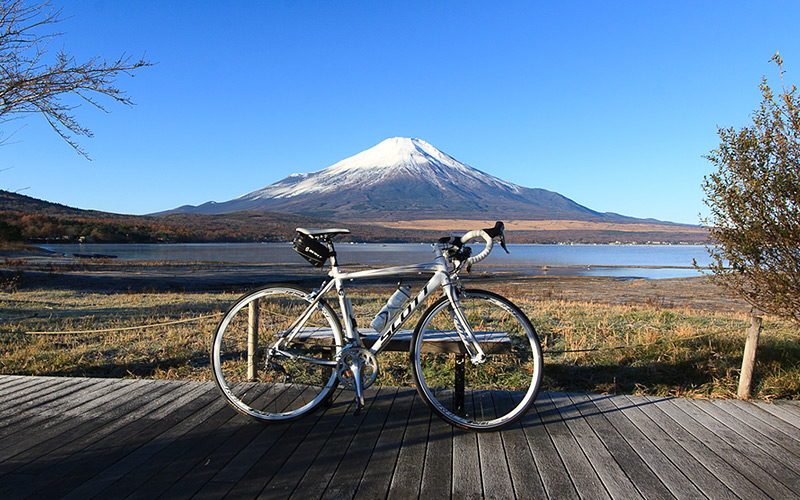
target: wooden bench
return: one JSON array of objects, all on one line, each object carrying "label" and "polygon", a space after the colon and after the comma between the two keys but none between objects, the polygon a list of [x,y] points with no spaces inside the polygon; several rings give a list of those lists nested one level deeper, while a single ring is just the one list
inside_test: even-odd
[{"label": "wooden bench", "polygon": [[[466,350],[462,342],[456,339],[457,335],[454,331],[443,331],[436,333],[431,339],[424,341],[423,352],[438,353],[466,354]],[[498,354],[511,352],[511,341],[505,332],[495,331],[479,332],[482,339],[479,343],[486,354]],[[384,351],[405,352],[410,350],[413,332],[412,330],[400,330],[385,347]],[[301,332],[298,337],[308,342],[314,342],[330,344],[332,333],[331,328],[312,328]],[[379,339],[380,335],[374,329],[359,329],[360,336],[365,346],[369,348]]]},{"label": "wooden bench", "polygon": [[[434,334],[432,338],[424,342],[422,352],[450,354],[455,355],[453,410],[462,412],[464,404],[466,365],[468,361],[468,355],[465,347],[455,331],[442,331]],[[505,332],[495,331],[479,332],[480,337],[479,344],[486,354],[502,354],[511,352],[511,340]],[[411,346],[413,330],[401,330],[386,344],[385,351],[402,352],[408,352]],[[301,331],[299,337],[307,341],[330,345],[332,333],[331,328],[315,328],[308,331]],[[380,337],[379,333],[370,328],[358,330],[363,343],[367,347],[371,347]]]}]

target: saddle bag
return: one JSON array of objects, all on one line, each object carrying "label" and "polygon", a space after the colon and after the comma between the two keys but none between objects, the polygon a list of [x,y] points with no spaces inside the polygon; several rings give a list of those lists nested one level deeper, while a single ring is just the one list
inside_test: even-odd
[{"label": "saddle bag", "polygon": [[293,242],[295,251],[311,264],[316,267],[322,267],[330,256],[330,252],[328,248],[317,240],[303,233],[297,233],[297,234]]}]

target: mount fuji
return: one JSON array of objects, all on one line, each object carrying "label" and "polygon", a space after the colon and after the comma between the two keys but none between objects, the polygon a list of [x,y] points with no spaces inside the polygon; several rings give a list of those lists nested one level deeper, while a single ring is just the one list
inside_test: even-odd
[{"label": "mount fuji", "polygon": [[632,220],[622,216],[596,212],[552,191],[522,187],[490,175],[456,160],[421,139],[397,137],[385,140],[373,147],[319,171],[292,175],[265,187],[225,202],[210,202],[197,206],[182,206],[169,213],[220,214],[241,211],[265,211],[306,215],[352,221],[382,221],[451,218],[469,219],[582,220]]}]

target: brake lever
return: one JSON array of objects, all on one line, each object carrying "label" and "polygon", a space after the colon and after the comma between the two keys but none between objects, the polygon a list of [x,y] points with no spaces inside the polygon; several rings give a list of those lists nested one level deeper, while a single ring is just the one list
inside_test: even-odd
[{"label": "brake lever", "polygon": [[505,238],[504,233],[504,223],[498,220],[493,228],[484,229],[484,232],[492,238],[496,238],[499,237],[501,246],[506,253],[510,253],[506,246]]},{"label": "brake lever", "polygon": [[506,243],[504,234],[501,233],[500,240],[501,247],[502,247],[504,251],[508,254],[510,253],[506,246]]}]

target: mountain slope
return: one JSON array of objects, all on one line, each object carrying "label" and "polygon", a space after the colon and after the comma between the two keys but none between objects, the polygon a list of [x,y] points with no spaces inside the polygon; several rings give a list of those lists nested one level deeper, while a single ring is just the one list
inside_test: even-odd
[{"label": "mountain slope", "polygon": [[[118,214],[78,209],[0,190],[0,248],[4,240],[64,242],[83,240],[101,242],[213,242],[286,241],[292,239],[295,227],[322,227],[336,225],[340,222],[298,215],[253,211],[210,215],[177,213],[154,217]],[[626,218],[607,218],[593,221],[557,220],[542,221],[522,220],[507,220],[507,236],[509,243],[541,243],[564,242],[589,243],[628,242],[645,243],[650,241],[703,243],[708,238],[707,231],[700,227]],[[348,221],[347,225],[356,241],[387,242],[430,242],[453,231],[464,231],[493,224],[493,220],[461,220],[421,220],[358,224]]]},{"label": "mountain slope", "polygon": [[522,187],[487,174],[458,161],[422,140],[396,137],[386,140],[371,148],[317,172],[292,175],[273,184],[226,202],[181,207],[171,212],[215,214],[246,210],[261,210],[331,217],[357,221],[373,221],[406,219],[413,220],[450,217],[469,218],[545,220],[550,219],[590,220],[621,217],[596,212],[552,191]]}]

